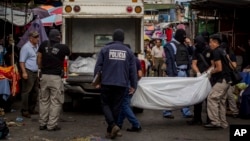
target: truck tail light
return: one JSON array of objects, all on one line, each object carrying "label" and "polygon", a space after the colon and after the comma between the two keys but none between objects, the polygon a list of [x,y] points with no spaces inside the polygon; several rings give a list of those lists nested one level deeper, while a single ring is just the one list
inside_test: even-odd
[{"label": "truck tail light", "polygon": [[72,7],[70,5],[66,5],[65,7],[65,11],[68,13],[70,13],[72,11]]},{"label": "truck tail light", "polygon": [[81,9],[79,5],[75,5],[77,6],[74,6],[73,10],[75,11],[73,12],[79,12]]},{"label": "truck tail light", "polygon": [[142,12],[142,8],[140,6],[136,6],[135,9],[136,14],[137,13],[141,13]]},{"label": "truck tail light", "polygon": [[127,10],[128,13],[130,13],[134,10],[133,9],[131,6],[128,6],[126,10]]},{"label": "truck tail light", "polygon": [[68,56],[65,56],[65,58],[63,64],[63,69],[64,73],[63,78],[68,78]]},{"label": "truck tail light", "polygon": [[144,60],[140,60],[141,67],[143,76],[145,76],[146,72],[146,64]]}]

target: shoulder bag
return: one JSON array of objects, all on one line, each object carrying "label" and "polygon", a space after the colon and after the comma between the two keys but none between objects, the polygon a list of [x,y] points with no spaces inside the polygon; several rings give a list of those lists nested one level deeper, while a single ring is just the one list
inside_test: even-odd
[{"label": "shoulder bag", "polygon": [[231,85],[233,86],[241,82],[243,78],[242,77],[240,74],[240,73],[233,65],[231,60],[230,60],[229,56],[226,56],[227,60],[229,63],[229,67],[231,68],[231,72],[230,73],[232,82]]}]

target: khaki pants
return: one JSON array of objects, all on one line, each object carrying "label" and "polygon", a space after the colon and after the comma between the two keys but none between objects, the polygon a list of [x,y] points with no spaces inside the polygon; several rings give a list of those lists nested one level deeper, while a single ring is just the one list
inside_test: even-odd
[{"label": "khaki pants", "polygon": [[154,73],[154,77],[158,77],[163,76],[163,73],[162,66],[164,63],[164,59],[162,58],[154,58],[154,69],[155,69]]},{"label": "khaki pants", "polygon": [[235,87],[234,86],[230,86],[227,92],[227,98],[229,106],[229,108],[233,115],[234,114],[238,114],[239,112],[238,108],[237,107],[236,101],[235,100],[235,96],[233,92]]},{"label": "khaki pants", "polygon": [[44,126],[47,125],[47,128],[50,129],[55,128],[53,127],[57,126],[60,115],[61,110],[64,100],[63,85],[61,77],[58,75],[48,75],[44,74],[42,75],[42,79],[40,82],[40,87],[41,87],[39,95],[39,112],[40,116],[39,120],[40,126]]},{"label": "khaki pants", "polygon": [[22,79],[22,94],[21,92],[22,100],[22,110],[27,111],[34,112],[38,99],[38,87],[37,72],[33,72],[27,69],[26,70],[26,71],[28,75],[28,79]]},{"label": "khaki pants", "polygon": [[226,120],[226,105],[227,91],[229,87],[229,85],[224,79],[222,83],[217,82],[213,87],[211,91],[208,96],[207,101],[207,109],[208,115],[211,121],[211,124],[223,127],[223,128],[227,128],[228,126],[228,124]]}]

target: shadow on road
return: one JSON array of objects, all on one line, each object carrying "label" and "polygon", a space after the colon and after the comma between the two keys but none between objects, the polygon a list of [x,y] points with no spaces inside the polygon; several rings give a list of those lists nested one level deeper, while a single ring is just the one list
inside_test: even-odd
[{"label": "shadow on road", "polygon": [[67,102],[63,104],[63,111],[66,112],[74,112],[88,114],[102,114],[101,103],[99,97],[89,98],[85,97],[87,98],[75,100],[70,102]]}]

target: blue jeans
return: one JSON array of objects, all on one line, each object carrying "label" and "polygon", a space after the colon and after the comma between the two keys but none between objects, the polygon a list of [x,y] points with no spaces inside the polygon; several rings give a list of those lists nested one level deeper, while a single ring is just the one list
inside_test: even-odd
[{"label": "blue jeans", "polygon": [[124,119],[127,118],[130,123],[132,124],[132,127],[136,127],[136,128],[140,127],[140,124],[133,112],[130,106],[130,101],[133,95],[128,94],[128,90],[127,88],[127,92],[124,97],[121,109],[121,111],[118,118],[117,123],[118,126],[121,127],[122,127]]},{"label": "blue jeans", "polygon": [[[190,107],[185,107],[181,109],[181,110],[183,117],[189,116],[193,114],[191,112],[189,108]],[[180,71],[182,70],[178,71],[178,72],[177,76],[180,77],[187,77],[187,73],[184,71]],[[163,116],[167,116],[172,115],[172,111],[168,110],[164,110],[166,111],[163,111]]]}]

